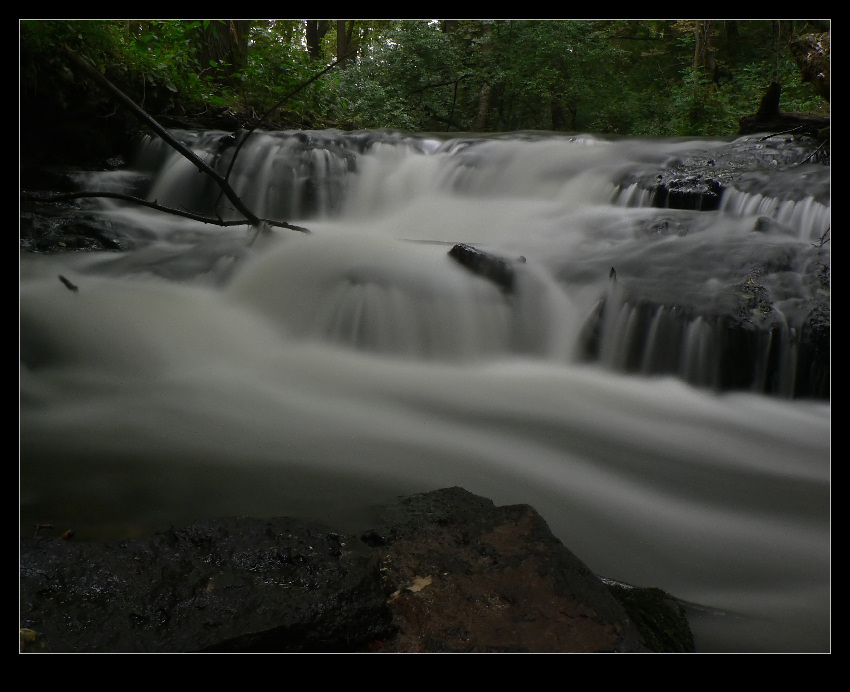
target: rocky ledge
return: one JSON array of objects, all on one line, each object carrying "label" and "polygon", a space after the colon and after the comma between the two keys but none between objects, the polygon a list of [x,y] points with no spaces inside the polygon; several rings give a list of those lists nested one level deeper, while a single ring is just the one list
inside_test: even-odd
[{"label": "rocky ledge", "polygon": [[529,505],[494,506],[493,502],[456,487],[403,498],[385,509],[375,527],[358,536],[341,534],[324,525],[295,518],[229,518],[177,528],[147,538],[113,542],[90,542],[40,535],[20,541],[20,619],[22,652],[300,652],[436,652],[599,653],[693,652],[694,645],[683,604],[659,589],[631,587],[602,580],[552,534],[543,518]]}]

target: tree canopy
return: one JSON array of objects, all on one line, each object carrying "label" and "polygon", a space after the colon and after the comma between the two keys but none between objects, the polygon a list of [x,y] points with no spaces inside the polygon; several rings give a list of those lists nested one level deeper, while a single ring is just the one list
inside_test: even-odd
[{"label": "tree canopy", "polygon": [[[232,114],[247,125],[274,110],[271,125],[298,128],[389,128],[428,132],[487,132],[537,130],[596,132],[616,135],[719,136],[736,134],[739,117],[755,111],[769,83],[781,83],[783,110],[828,113],[828,20],[171,20],[149,21],[103,20],[21,20],[21,100],[48,89],[61,94],[80,87],[69,73],[62,47],[78,52],[154,117]],[[826,46],[826,69],[814,70],[801,45],[815,45]]]}]

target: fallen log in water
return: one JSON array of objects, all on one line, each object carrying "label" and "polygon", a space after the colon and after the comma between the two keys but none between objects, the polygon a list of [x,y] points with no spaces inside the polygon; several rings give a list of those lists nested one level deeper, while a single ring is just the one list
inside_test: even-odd
[{"label": "fallen log in water", "polygon": [[487,253],[467,244],[458,243],[454,245],[448,254],[459,263],[473,272],[495,283],[507,293],[513,292],[514,286],[514,271],[509,261],[497,256]]}]

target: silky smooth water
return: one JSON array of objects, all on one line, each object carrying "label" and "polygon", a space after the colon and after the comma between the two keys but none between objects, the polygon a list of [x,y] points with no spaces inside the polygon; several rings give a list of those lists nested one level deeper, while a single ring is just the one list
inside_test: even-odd
[{"label": "silky smooth water", "polygon": [[[659,375],[625,374],[618,364],[630,312],[610,309],[597,362],[577,358],[581,332],[603,297],[614,307],[624,290],[673,291],[692,306],[719,299],[732,276],[744,277],[758,258],[778,253],[795,259],[772,294],[792,329],[801,302],[794,278],[814,261],[829,263],[828,246],[817,245],[829,207],[808,198],[768,204],[769,180],[759,203],[703,212],[643,207],[618,181],[626,169],[657,166],[693,150],[712,152],[722,140],[627,140],[537,135],[448,139],[387,133],[374,139],[313,132],[315,146],[306,149],[288,133],[261,133],[240,152],[232,185],[258,215],[307,227],[311,234],[284,229],[219,228],[113,200],[88,201],[86,212],[107,218],[128,251],[49,255],[20,253],[20,480],[22,533],[41,521],[76,530],[78,538],[123,538],[227,514],[317,517],[350,532],[368,528],[376,507],[399,496],[457,485],[501,504],[529,503],[542,515],[558,538],[600,576],[641,586],[657,586],[692,604],[689,613],[698,652],[828,652],[830,645],[830,403],[750,391],[719,392],[691,372],[711,371],[712,353],[696,319],[676,350],[682,371]],[[134,172],[80,174],[85,189],[143,189],[163,205],[209,211],[217,193],[187,162],[152,140],[141,149]],[[516,271],[516,291],[510,294],[452,260],[447,253],[459,241],[506,259]],[[201,155],[210,156],[219,133],[183,133]],[[659,335],[644,359],[672,358]],[[775,221],[770,234],[752,230],[766,213]],[[57,279],[60,274],[79,288],[71,292]]]}]

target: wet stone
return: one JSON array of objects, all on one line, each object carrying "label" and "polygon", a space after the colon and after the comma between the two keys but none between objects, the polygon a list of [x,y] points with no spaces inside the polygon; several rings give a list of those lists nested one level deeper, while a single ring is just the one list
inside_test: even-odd
[{"label": "wet stone", "polygon": [[[562,652],[567,653],[693,651],[693,643],[685,614],[672,597],[650,599],[627,611],[612,588],[554,537],[542,517],[529,505],[498,506],[461,488],[448,488],[405,498],[386,508],[374,527],[359,536],[345,535],[318,523],[291,518],[230,518],[198,523],[142,539],[96,543],[46,535],[47,531],[20,541],[21,650],[25,652],[449,652]],[[632,604],[644,589],[629,589]]]}]

